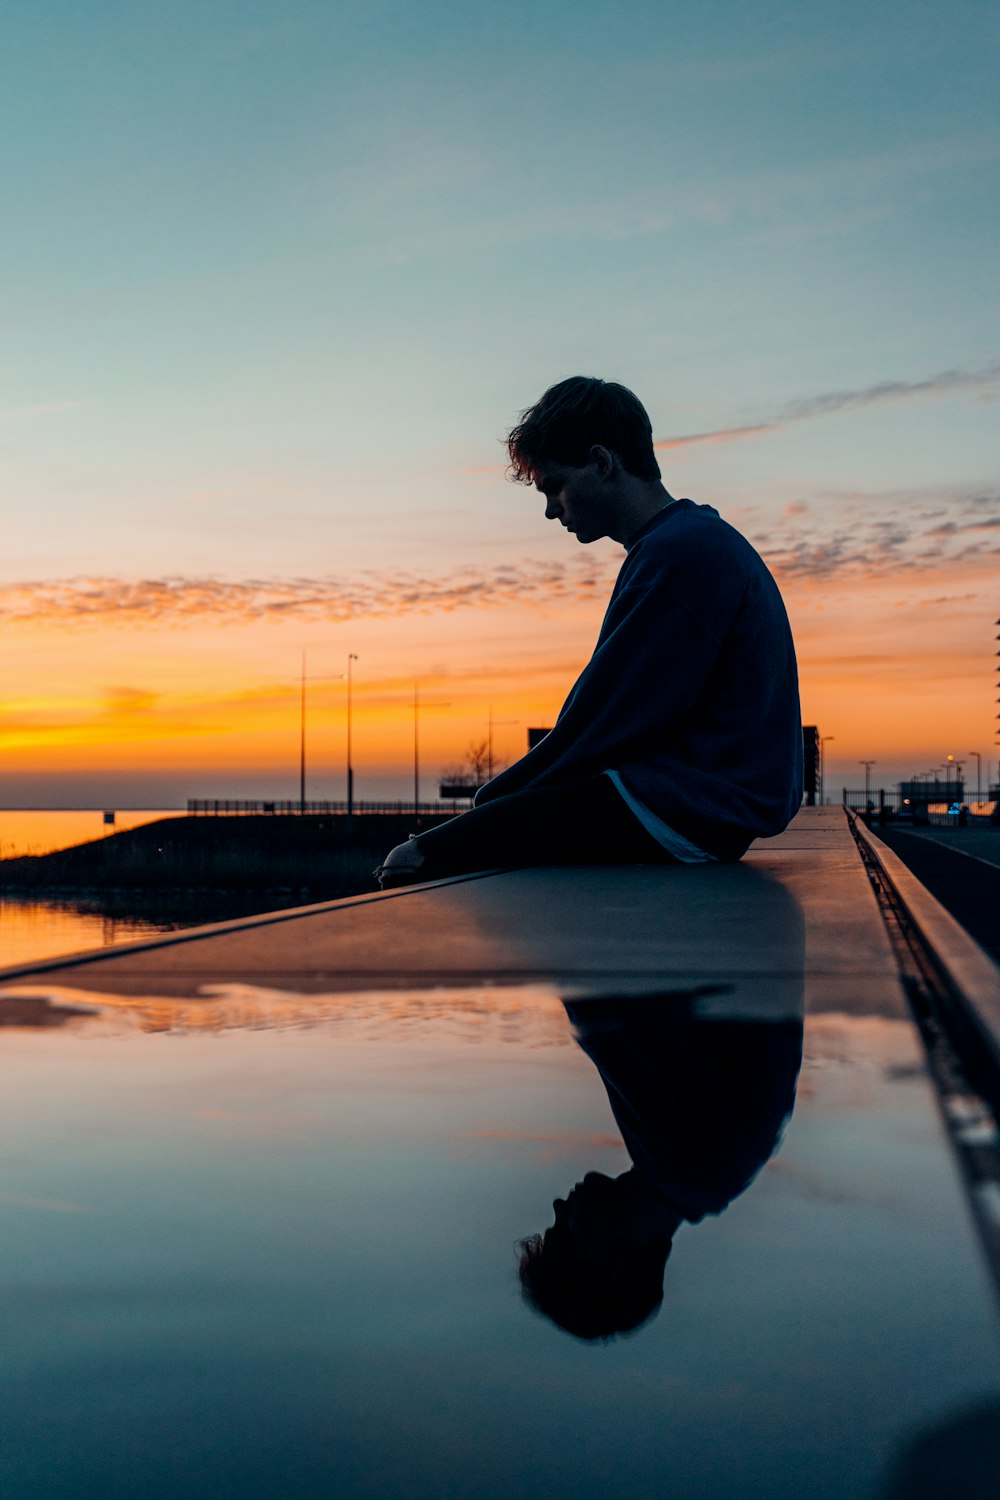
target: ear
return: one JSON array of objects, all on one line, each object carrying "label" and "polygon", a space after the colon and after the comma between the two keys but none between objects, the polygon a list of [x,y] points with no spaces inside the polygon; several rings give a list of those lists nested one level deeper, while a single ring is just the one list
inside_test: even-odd
[{"label": "ear", "polygon": [[608,479],[614,471],[616,463],[616,456],[613,451],[602,445],[593,445],[589,452],[590,461],[595,465],[599,478]]}]

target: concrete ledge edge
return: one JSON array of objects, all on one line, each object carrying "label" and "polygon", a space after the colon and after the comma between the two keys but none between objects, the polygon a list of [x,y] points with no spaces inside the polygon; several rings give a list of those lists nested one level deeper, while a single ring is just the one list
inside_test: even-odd
[{"label": "concrete ledge edge", "polygon": [[1000,1065],[1000,967],[904,864],[860,819],[856,818],[853,823],[855,833],[877,859],[912,921],[975,1021],[986,1036],[995,1058]]},{"label": "concrete ledge edge", "polygon": [[114,944],[0,968],[0,985],[68,968],[115,960],[121,957],[199,941],[244,930],[278,924],[381,901],[392,900],[419,892],[506,873],[501,870],[489,870],[442,878],[435,881],[345,897],[304,906],[282,908],[220,922],[181,929],[128,943]]}]

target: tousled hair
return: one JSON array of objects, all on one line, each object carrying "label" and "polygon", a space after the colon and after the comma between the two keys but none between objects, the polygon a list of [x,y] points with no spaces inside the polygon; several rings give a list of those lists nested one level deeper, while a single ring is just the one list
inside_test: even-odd
[{"label": "tousled hair", "polygon": [[651,423],[648,414],[636,396],[624,386],[595,377],[573,376],[549,388],[535,404],[523,411],[506,439],[510,462],[508,474],[516,483],[533,484],[540,466],[546,459],[572,468],[586,466],[592,446],[598,444],[614,451],[627,473],[644,480],[658,480],[662,475],[654,453]]}]

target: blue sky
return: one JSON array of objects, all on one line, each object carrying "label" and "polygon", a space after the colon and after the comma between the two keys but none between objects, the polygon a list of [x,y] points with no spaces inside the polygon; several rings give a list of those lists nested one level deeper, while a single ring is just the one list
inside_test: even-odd
[{"label": "blue sky", "polygon": [[[98,576],[109,589],[169,574],[180,594],[207,576],[232,582],[236,623],[247,579],[293,589],[323,574],[354,598],[361,575],[397,580],[415,566],[437,586],[456,570],[578,563],[542,524],[534,498],[504,483],[498,437],[546,385],[575,371],[629,383],[648,405],[658,439],[729,434],[662,452],[667,486],[714,504],[772,554],[815,552],[812,577],[836,582],[865,556],[885,574],[971,534],[981,550],[997,517],[999,123],[995,74],[1000,13],[990,4],[568,4],[300,3],[11,3],[0,22],[0,155],[5,227],[0,243],[0,441],[9,505],[0,586]],[[945,631],[961,656],[994,603],[979,571]]]}]

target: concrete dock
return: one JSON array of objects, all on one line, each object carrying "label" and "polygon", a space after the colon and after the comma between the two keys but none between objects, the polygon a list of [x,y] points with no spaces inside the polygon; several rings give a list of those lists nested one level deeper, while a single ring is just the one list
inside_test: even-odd
[{"label": "concrete dock", "polygon": [[[133,1496],[463,1496],[882,1497],[988,1493],[1000,1447],[1000,1344],[993,1265],[1000,1190],[991,1191],[990,1051],[1000,1011],[997,968],[874,838],[852,830],[841,808],[805,809],[782,837],[758,843],[738,866],[566,868],[495,872],[248,919],[0,973],[6,1074],[0,1207],[7,1332],[2,1344],[6,1500]],[[553,1221],[552,1205],[589,1171],[614,1177],[641,1161],[682,1207],[658,1310],[631,1334],[588,1341],[565,1331],[521,1297],[513,1245]],[[928,1020],[914,1021],[922,983],[968,1005],[980,1059],[968,1075]]]}]

